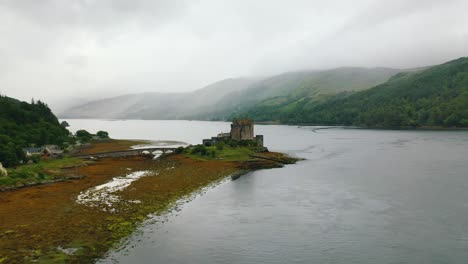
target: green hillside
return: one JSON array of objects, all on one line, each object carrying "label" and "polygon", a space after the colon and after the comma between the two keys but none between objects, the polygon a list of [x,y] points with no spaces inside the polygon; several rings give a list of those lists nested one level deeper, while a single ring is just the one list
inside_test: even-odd
[{"label": "green hillside", "polygon": [[259,81],[253,84],[247,89],[230,93],[216,103],[209,113],[202,115],[193,116],[196,119],[212,119],[225,120],[244,112],[252,107],[256,110],[255,117],[262,120],[278,119],[284,112],[288,112],[297,104],[305,100],[313,102],[322,100],[324,98],[345,91],[358,91],[367,89],[387,81],[391,76],[402,71],[397,69],[383,68],[371,68],[343,67],[343,68],[321,71],[314,71],[292,72],[276,75]]},{"label": "green hillside", "polygon": [[366,68],[349,67],[329,70],[290,72],[262,78],[236,78],[222,80],[190,93],[153,93],[131,94],[95,101],[71,108],[61,114],[61,117],[72,118],[104,118],[127,119],[185,119],[208,120],[226,120],[234,113],[242,112],[249,108],[266,100],[266,104],[274,103],[274,105],[297,101],[301,98],[306,97],[314,100],[345,91],[357,91],[370,88],[386,81],[401,70],[385,68]]},{"label": "green hillside", "polygon": [[306,97],[296,101],[290,102],[285,101],[283,105],[278,104],[272,107],[267,104],[271,101],[266,101],[238,115],[248,116],[257,120],[270,120],[275,119],[287,123],[308,123],[328,125],[350,125],[387,128],[412,127],[468,127],[468,58],[461,58],[447,63],[429,68],[419,72],[403,72],[396,75],[385,83],[364,91],[353,93],[344,93],[317,100],[312,100]]},{"label": "green hillside", "polygon": [[48,106],[40,101],[29,103],[19,101],[15,99],[0,95],[0,161],[5,166],[12,166],[16,165],[24,158],[23,147],[34,146],[41,146],[47,144],[61,144],[66,140],[69,133],[68,130],[60,125],[58,120],[48,107]]}]

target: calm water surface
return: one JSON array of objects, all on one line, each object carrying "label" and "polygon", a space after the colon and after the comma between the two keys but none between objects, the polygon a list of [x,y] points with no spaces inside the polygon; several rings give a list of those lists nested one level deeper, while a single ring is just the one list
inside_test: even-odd
[{"label": "calm water surface", "polygon": [[[312,127],[274,126],[256,125],[256,133],[265,135],[265,143],[270,149],[305,158],[303,162],[283,168],[253,172],[234,181],[229,180],[210,190],[184,205],[181,211],[170,215],[165,222],[149,223],[131,238],[127,246],[103,259],[101,263],[359,263],[468,263],[468,131],[390,131],[347,129],[326,129],[314,131]],[[190,143],[199,143],[202,138],[229,130],[229,124],[221,122],[177,121],[122,121],[68,120],[73,129],[84,128],[94,132],[100,129],[108,130],[113,138],[124,138],[165,140],[178,140]]]}]

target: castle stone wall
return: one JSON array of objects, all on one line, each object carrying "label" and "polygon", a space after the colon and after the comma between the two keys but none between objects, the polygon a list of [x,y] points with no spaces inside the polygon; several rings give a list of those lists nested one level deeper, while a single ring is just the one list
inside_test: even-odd
[{"label": "castle stone wall", "polygon": [[236,141],[243,140],[253,140],[254,138],[254,125],[252,120],[248,119],[242,119],[240,120],[234,119],[232,124],[231,125],[231,130],[230,134],[232,140],[238,140]]}]

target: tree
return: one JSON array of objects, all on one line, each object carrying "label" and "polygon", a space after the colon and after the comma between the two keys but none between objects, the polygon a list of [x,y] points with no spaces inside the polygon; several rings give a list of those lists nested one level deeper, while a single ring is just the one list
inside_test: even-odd
[{"label": "tree", "polygon": [[181,147],[178,147],[175,151],[176,154],[182,154],[184,151],[184,147],[180,146]]},{"label": "tree", "polygon": [[40,101],[33,101],[30,103],[24,102],[4,96],[0,96],[0,161],[6,167],[15,166],[26,159],[22,148],[33,146],[41,146],[47,144],[54,144],[59,145],[68,140],[69,131],[63,126],[61,126],[58,120],[46,104]]},{"label": "tree", "polygon": [[205,155],[207,154],[207,150],[205,146],[198,144],[200,145],[196,145],[192,150],[191,153],[194,154],[200,153],[200,154],[204,156]]},{"label": "tree", "polygon": [[62,127],[66,128],[70,126],[68,122],[66,121],[62,121],[61,124]]},{"label": "tree", "polygon": [[82,142],[87,142],[91,140],[92,138],[92,136],[88,131],[84,130],[80,130],[76,131],[76,137]]},{"label": "tree", "polygon": [[106,139],[109,138],[109,133],[105,131],[98,131],[97,134],[98,137],[102,139]]}]

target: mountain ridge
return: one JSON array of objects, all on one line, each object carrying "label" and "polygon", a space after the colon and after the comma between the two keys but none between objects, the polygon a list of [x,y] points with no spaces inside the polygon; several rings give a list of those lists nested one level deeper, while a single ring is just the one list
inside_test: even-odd
[{"label": "mountain ridge", "polygon": [[404,71],[393,76],[386,82],[366,90],[353,93],[339,93],[320,102],[310,103],[306,101],[299,102],[293,107],[281,113],[281,107],[269,107],[259,104],[241,113],[234,114],[249,117],[269,122],[273,116],[282,123],[307,123],[323,125],[349,125],[380,128],[425,127],[468,127],[468,57],[463,57],[442,64],[416,71]]},{"label": "mountain ridge", "polygon": [[371,68],[355,67],[342,67],[334,69],[321,71],[300,71],[288,72],[261,78],[230,78],[218,81],[197,90],[185,93],[166,93],[150,92],[124,95],[93,101],[67,110],[58,115],[62,118],[101,118],[124,119],[183,119],[222,120],[227,118],[234,112],[238,112],[248,108],[263,100],[277,96],[285,96],[295,91],[299,94],[313,91],[333,94],[341,91],[366,89],[383,82],[402,70],[382,67]]}]

